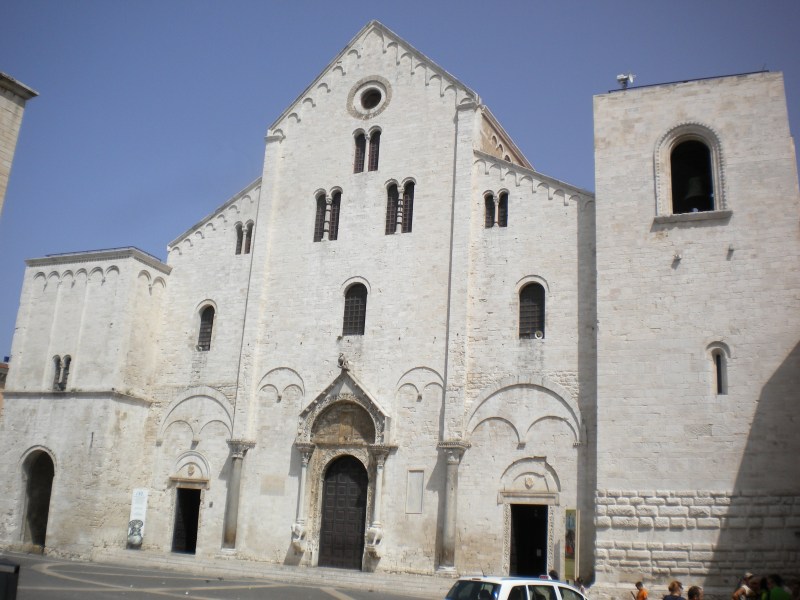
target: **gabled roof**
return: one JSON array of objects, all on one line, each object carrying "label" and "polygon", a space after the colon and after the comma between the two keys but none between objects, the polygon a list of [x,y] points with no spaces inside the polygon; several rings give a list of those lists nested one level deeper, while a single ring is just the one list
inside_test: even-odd
[{"label": "gabled roof", "polygon": [[368,33],[375,32],[383,38],[386,49],[391,43],[395,43],[436,74],[462,90],[467,95],[472,97],[476,103],[481,104],[478,94],[391,30],[377,20],[372,20],[354,36],[342,50],[283,112],[269,127],[270,131],[274,129],[290,114],[299,106],[302,102],[344,58],[348,54],[353,51],[358,52],[359,42],[366,37]]}]

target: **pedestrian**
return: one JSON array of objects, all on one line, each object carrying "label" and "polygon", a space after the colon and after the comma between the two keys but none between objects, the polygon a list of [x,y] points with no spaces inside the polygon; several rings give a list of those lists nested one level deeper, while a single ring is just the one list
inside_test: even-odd
[{"label": "pedestrian", "polygon": [[548,572],[548,576],[553,580],[559,580],[559,576],[557,570],[553,569]]},{"label": "pedestrian", "polygon": [[750,581],[753,577],[753,573],[746,572],[732,595],[732,600],[744,600],[747,598],[752,598],[753,592],[750,586]]},{"label": "pedestrian", "polygon": [[637,591],[635,594],[631,590],[631,594],[634,600],[648,600],[648,590],[644,587],[642,582],[638,580],[635,584]]},{"label": "pedestrian", "polygon": [[688,600],[703,600],[704,594],[703,589],[698,586],[691,586],[688,590],[687,594]]},{"label": "pedestrian", "polygon": [[674,579],[668,586],[669,594],[664,596],[663,600],[684,600],[681,595],[683,588],[682,583]]},{"label": "pedestrian", "polygon": [[768,600],[792,600],[792,595],[790,591],[784,587],[784,583],[782,577],[777,574],[772,574],[767,577],[767,585],[769,592]]},{"label": "pedestrian", "polygon": [[584,585],[584,583],[582,577],[577,577],[575,583],[581,593],[585,596],[587,595],[587,591]]}]

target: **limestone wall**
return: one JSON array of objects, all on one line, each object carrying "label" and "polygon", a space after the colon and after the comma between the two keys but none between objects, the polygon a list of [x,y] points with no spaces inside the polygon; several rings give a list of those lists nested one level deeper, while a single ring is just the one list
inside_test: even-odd
[{"label": "limestone wall", "polygon": [[[793,144],[789,130],[781,75],[774,72],[640,88],[595,97],[596,177],[597,178],[597,267],[598,267],[598,578],[607,582],[635,581],[636,576],[612,561],[608,550],[618,543],[699,544],[707,555],[660,557],[653,565],[664,576],[689,571],[701,583],[709,573],[711,585],[728,568],[752,571],[750,552],[776,553],[782,557],[770,563],[775,571],[796,572],[797,536],[774,536],[769,542],[756,533],[765,519],[771,518],[772,498],[793,506],[800,495],[798,463],[795,458],[799,449],[794,388],[800,383],[799,325],[797,290],[800,289],[798,207],[800,207]],[[669,137],[703,140],[713,151],[715,211],[673,215],[669,194]],[[638,507],[621,501],[644,494],[624,494],[608,507],[603,503],[615,498],[608,489],[662,490]],[[714,352],[723,352],[726,386],[720,391],[716,383]],[[721,515],[706,512],[727,510],[722,502],[736,499],[738,513],[720,521]],[[702,490],[716,490],[721,496],[700,496]],[[681,490],[699,490],[687,499]],[[724,561],[738,557],[738,567]],[[675,561],[664,568],[660,559]],[[745,530],[736,519],[746,518]],[[624,560],[617,550],[613,560]]]}]

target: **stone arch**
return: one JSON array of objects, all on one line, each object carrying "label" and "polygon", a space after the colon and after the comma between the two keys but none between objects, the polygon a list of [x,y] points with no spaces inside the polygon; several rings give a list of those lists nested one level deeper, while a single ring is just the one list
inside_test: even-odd
[{"label": "stone arch", "polygon": [[44,547],[46,543],[47,526],[49,518],[51,498],[56,465],[52,452],[48,449],[41,446],[36,446],[28,450],[22,458],[20,471],[23,483],[22,487],[25,491],[24,500],[22,530],[22,537],[24,542],[37,546]]},{"label": "stone arch", "polygon": [[[577,434],[576,443],[581,443],[586,439],[579,406],[571,393],[557,383],[544,376],[538,377],[517,376],[503,379],[494,387],[481,393],[473,405],[473,409],[466,420],[466,434],[470,434],[480,422],[492,416],[505,418],[514,424],[517,431],[527,431],[531,423],[545,415],[564,419]],[[516,409],[512,410],[507,404],[500,401],[502,395],[513,390],[520,391],[529,390],[537,396],[532,402],[540,412],[527,424],[522,421],[526,416]]]},{"label": "stone arch", "polygon": [[[232,435],[233,425],[233,410],[227,398],[219,391],[207,386],[198,386],[189,389],[170,403],[164,413],[159,428],[158,441],[162,441],[167,428],[174,422],[183,420],[191,429],[193,438],[199,435],[204,425],[211,421],[219,421],[226,427],[228,434]],[[205,411],[209,417],[201,422],[195,415],[199,412],[195,410],[188,411],[194,417],[185,417],[180,414],[191,405],[199,405],[207,405],[209,410]]]}]

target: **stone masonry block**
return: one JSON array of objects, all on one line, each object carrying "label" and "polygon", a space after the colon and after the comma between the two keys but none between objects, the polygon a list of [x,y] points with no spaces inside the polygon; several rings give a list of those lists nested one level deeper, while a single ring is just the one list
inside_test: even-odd
[{"label": "stone masonry block", "polygon": [[659,516],[666,517],[683,517],[688,515],[688,508],[683,506],[663,506],[659,508]]},{"label": "stone masonry block", "polygon": [[641,529],[652,529],[654,526],[654,519],[651,517],[639,517],[638,522],[639,520],[638,527]]},{"label": "stone masonry block", "polygon": [[669,519],[670,523],[670,528],[680,530],[686,528],[686,519],[678,517],[672,517]]},{"label": "stone masonry block", "polygon": [[720,527],[720,520],[717,518],[697,518],[697,527],[704,529],[716,529]]},{"label": "stone masonry block", "polygon": [[617,528],[634,528],[638,527],[638,519],[635,517],[611,517],[612,527]]},{"label": "stone masonry block", "polygon": [[617,505],[613,506],[609,506],[607,510],[607,514],[612,517],[617,516],[634,517],[636,514],[636,508],[628,505]]},{"label": "stone masonry block", "polygon": [[610,517],[604,516],[595,518],[595,524],[597,528],[608,528],[612,526],[612,522]]},{"label": "stone masonry block", "polygon": [[658,515],[658,508],[651,506],[644,505],[636,507],[636,514],[641,517],[641,516],[654,517]]},{"label": "stone masonry block", "polygon": [[711,511],[710,507],[704,506],[693,506],[688,508],[688,516],[693,517],[707,517],[711,516]]},{"label": "stone masonry block", "polygon": [[657,517],[654,521],[654,527],[657,529],[668,529],[670,526],[670,519],[667,517]]}]

